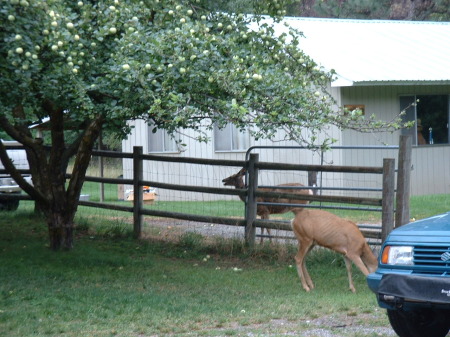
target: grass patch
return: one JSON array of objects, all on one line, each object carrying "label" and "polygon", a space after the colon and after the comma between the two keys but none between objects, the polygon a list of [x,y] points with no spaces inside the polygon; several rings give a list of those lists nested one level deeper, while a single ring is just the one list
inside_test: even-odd
[{"label": "grass patch", "polygon": [[417,220],[425,218],[450,211],[449,206],[450,194],[435,194],[437,195],[415,196],[411,197],[410,204],[411,211],[410,212],[411,217]]},{"label": "grass patch", "polygon": [[[331,317],[358,324],[389,327],[387,319],[376,303],[375,296],[368,290],[364,276],[354,268],[356,295],[349,292],[346,272],[343,260],[338,254],[325,250],[313,251],[307,258],[308,268],[317,288],[309,293],[303,291],[292,259],[296,250],[293,245],[264,244],[251,251],[238,239],[217,238],[212,241],[194,233],[183,233],[179,239],[166,242],[154,239],[136,241],[132,239],[131,227],[123,212],[118,216],[107,210],[103,219],[97,209],[85,208],[78,218],[74,251],[54,253],[48,249],[48,235],[45,222],[32,214],[32,202],[22,202],[17,212],[2,212],[0,218],[0,336],[148,336],[161,335],[236,336],[249,331],[255,335],[299,334],[311,328],[311,322],[318,321],[323,326],[324,318]],[[411,198],[411,215],[417,219],[448,211],[449,194]]]},{"label": "grass patch", "polygon": [[112,224],[110,230],[105,230],[105,224],[84,226],[82,231],[78,231],[74,251],[54,253],[48,249],[46,225],[29,212],[2,213],[0,224],[0,336],[121,336],[184,335],[190,333],[201,336],[240,335],[242,330],[279,329],[270,324],[265,328],[251,326],[279,319],[294,325],[297,332],[310,320],[326,315],[337,314],[355,318],[362,314],[378,315],[375,298],[366,287],[364,275],[355,270],[355,284],[359,293],[353,294],[348,291],[345,267],[340,256],[324,250],[313,253],[308,261],[308,267],[318,289],[306,294],[302,289],[290,254],[281,254],[276,259],[267,257],[271,254],[277,256],[277,247],[263,246],[255,251],[250,251],[242,244],[230,243],[233,248],[227,250],[226,242],[209,244],[198,234],[184,234],[178,242],[165,243],[147,240],[135,241],[121,229],[120,223]]}]

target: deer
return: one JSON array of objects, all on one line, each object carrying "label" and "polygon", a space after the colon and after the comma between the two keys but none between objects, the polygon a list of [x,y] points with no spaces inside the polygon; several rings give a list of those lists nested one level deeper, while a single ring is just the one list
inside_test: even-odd
[{"label": "deer", "polygon": [[[300,208],[280,205],[261,205],[260,202],[272,203],[297,204],[308,204],[309,200],[298,200],[267,198],[258,197],[256,201],[257,203],[257,215],[261,217],[261,219],[269,219],[271,214],[283,214]],[[222,180],[224,186],[233,186],[238,189],[243,189],[246,187],[243,179],[246,173],[246,169],[244,168],[237,173]],[[277,185],[273,188],[261,188],[260,191],[281,192],[286,192],[286,189],[276,188],[277,187],[304,187],[304,185],[297,183],[288,183]],[[310,189],[297,189],[292,191],[291,193],[308,195],[312,195],[313,191]],[[261,227],[261,243],[263,243],[264,228]],[[267,227],[267,234],[270,236],[270,231]],[[244,197],[240,196],[241,201],[245,201]],[[268,238],[271,242],[271,238]]]},{"label": "deer", "polygon": [[306,268],[305,260],[306,256],[316,244],[323,247],[333,250],[343,255],[347,271],[350,291],[356,292],[352,278],[352,262],[358,267],[365,276],[377,269],[377,259],[373,253],[363,235],[355,223],[323,210],[315,209],[303,209],[295,212],[295,217],[291,221],[291,225],[298,242],[298,251],[295,257],[297,267],[297,271],[302,284],[303,289],[308,292],[314,288],[313,282]]}]

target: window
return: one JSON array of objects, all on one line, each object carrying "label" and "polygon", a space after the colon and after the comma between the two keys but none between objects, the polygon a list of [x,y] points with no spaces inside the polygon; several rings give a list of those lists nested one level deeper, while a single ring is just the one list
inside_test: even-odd
[{"label": "window", "polygon": [[170,137],[166,131],[162,129],[157,129],[156,132],[153,132],[154,126],[150,124],[148,128],[149,132],[149,145],[148,143],[149,152],[179,152],[178,145],[177,147],[176,139]]},{"label": "window", "polygon": [[215,151],[241,151],[246,150],[249,146],[249,134],[247,131],[243,132],[239,131],[235,125],[229,123],[226,127],[220,130],[218,127],[214,126],[214,133]]},{"label": "window", "polygon": [[[402,117],[404,121],[416,121],[415,126],[409,129],[403,129],[401,134],[407,134],[413,136],[413,145],[438,144],[448,144],[450,136],[449,131],[449,95],[417,95],[415,96],[404,96],[400,97],[400,106],[401,110],[406,109],[406,115]],[[412,104],[418,102],[414,105]]]}]

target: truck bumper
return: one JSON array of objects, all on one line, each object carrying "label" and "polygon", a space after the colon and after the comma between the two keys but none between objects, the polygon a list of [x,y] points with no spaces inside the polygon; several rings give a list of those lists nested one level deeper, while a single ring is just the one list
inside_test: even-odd
[{"label": "truck bumper", "polygon": [[378,294],[377,293],[382,277],[383,274],[377,273],[379,272],[373,272],[375,273],[371,273],[368,275],[366,280],[370,290],[376,294]]},{"label": "truck bumper", "polygon": [[380,307],[390,309],[400,308],[425,307],[450,308],[450,276],[435,276],[389,273],[382,274],[380,273],[373,273],[368,275],[367,280],[370,289],[377,295],[377,299]]}]

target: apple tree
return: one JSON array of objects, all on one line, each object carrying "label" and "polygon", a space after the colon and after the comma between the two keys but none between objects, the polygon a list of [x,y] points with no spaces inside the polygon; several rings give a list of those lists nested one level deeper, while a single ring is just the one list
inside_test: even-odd
[{"label": "apple tree", "polygon": [[[0,159],[25,192],[32,197],[46,218],[51,250],[71,249],[73,245],[73,223],[79,197],[94,145],[101,131],[107,130],[123,137],[130,132],[126,122],[141,117],[172,134],[181,128],[197,130],[198,139],[206,141],[206,131],[214,124],[221,126],[232,123],[243,129],[252,124],[253,136],[271,138],[280,127],[284,129],[288,138],[307,143],[314,143],[317,135],[325,125],[352,126],[361,122],[361,116],[340,113],[332,110],[332,101],[325,88],[333,75],[324,71],[299,49],[300,33],[289,29],[277,35],[271,23],[279,20],[284,13],[285,0],[252,1],[253,15],[218,11],[214,1],[202,0],[74,0],[4,0],[0,5],[0,128],[10,137],[22,143],[27,153],[34,185],[29,184],[21,178],[0,142]],[[29,127],[48,118],[49,137],[42,139]],[[75,158],[70,180],[66,181],[66,170],[70,158]],[[305,139],[302,132],[306,127],[310,136]],[[67,136],[68,128],[77,135]]]}]

